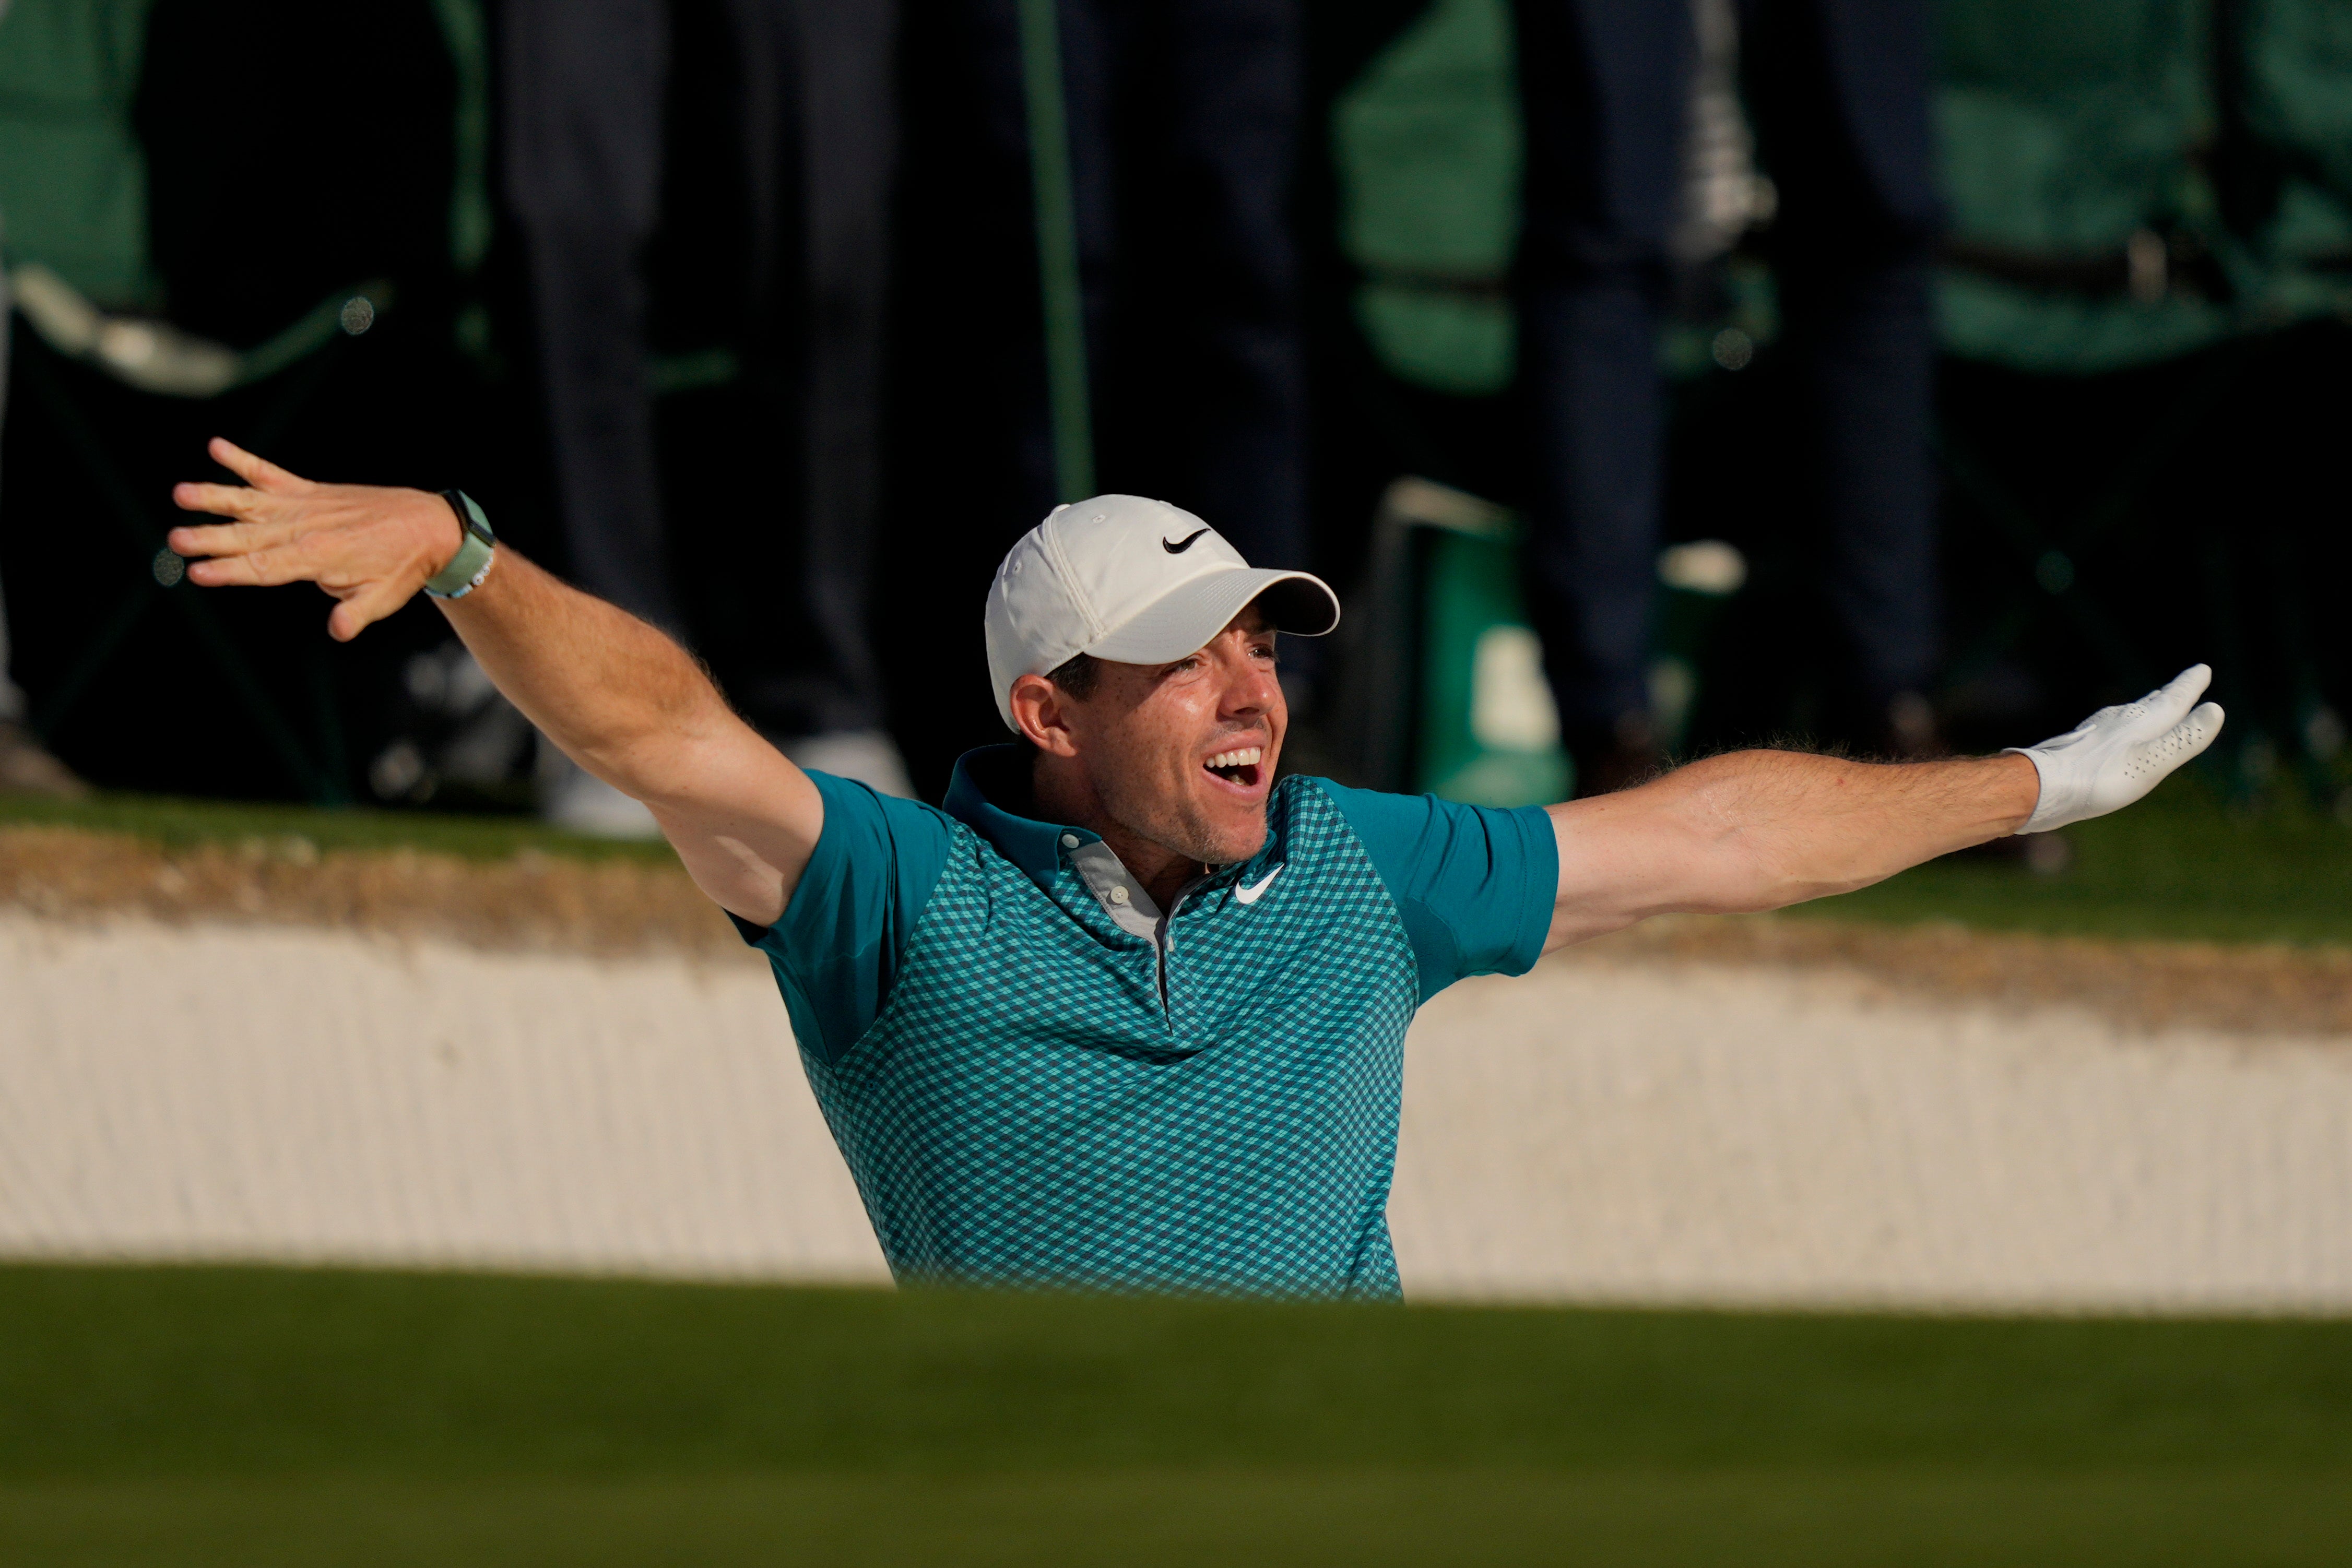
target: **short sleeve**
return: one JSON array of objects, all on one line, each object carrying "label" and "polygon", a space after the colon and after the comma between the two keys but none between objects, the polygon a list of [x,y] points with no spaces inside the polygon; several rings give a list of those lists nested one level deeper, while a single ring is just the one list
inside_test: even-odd
[{"label": "short sleeve", "polygon": [[1465,805],[1431,796],[1407,796],[1356,789],[1318,780],[1353,830],[1396,904],[1415,954],[1422,1001],[1455,981],[1479,973],[1524,974],[1540,956],[1551,925],[1558,888],[1558,847],[1549,816],[1540,806],[1509,810]]},{"label": "short sleeve", "polygon": [[877,1019],[899,970],[911,935],[945,867],[953,843],[953,829],[945,814],[918,802],[883,795],[857,782],[811,770],[824,805],[824,820],[814,852],[778,923],[766,929],[730,915],[746,940],[769,956],[799,1041],[817,1061],[837,1061]]}]

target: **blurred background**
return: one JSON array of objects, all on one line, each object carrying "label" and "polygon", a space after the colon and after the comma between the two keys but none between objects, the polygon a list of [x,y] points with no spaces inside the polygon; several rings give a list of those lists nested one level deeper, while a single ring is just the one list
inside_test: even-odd
[{"label": "blurred background", "polygon": [[467,488],[519,547],[687,639],[763,733],[803,759],[935,799],[958,752],[994,737],[975,611],[1001,550],[1060,497],[1099,487],[1160,495],[1204,515],[1255,560],[1328,575],[1351,605],[1345,635],[1288,651],[1301,765],[1365,783],[1509,803],[1618,784],[1664,757],[1781,737],[1895,757],[2028,742],[2204,658],[2233,720],[2208,781],[2242,805],[2285,792],[2332,810],[2345,787],[2347,529],[2336,491],[2352,283],[2352,13],[2337,0],[1711,0],[1643,6],[1495,0],[887,5],[426,0],[327,13],[284,0],[14,0],[0,22],[0,213],[14,302],[0,513],[16,778],[173,794],[531,811],[595,831],[645,831],[644,820],[538,748],[422,602],[349,648],[330,645],[306,594],[194,594],[162,551],[169,482],[205,472],[202,439],[221,433],[308,475]]},{"label": "blurred background", "polygon": [[[2341,482],[2352,394],[2352,0],[45,0],[0,7],[0,1563],[36,1564],[897,1563],[2333,1563],[2352,1534],[2352,543]],[[803,763],[936,800],[960,752],[998,739],[977,612],[1001,552],[1060,498],[1132,490],[1196,510],[1256,562],[1323,573],[1349,605],[1337,636],[1285,645],[1292,768],[1497,805],[1605,790],[1707,749],[1774,741],[1899,759],[2031,743],[2203,659],[2231,716],[2218,748],[2132,811],[1936,864],[1786,916],[1662,923],[1436,998],[1413,1027],[1391,1222],[1412,1307],[897,1293],[794,1055],[772,981],[625,800],[547,749],[421,601],[343,646],[312,591],[198,593],[163,539],[215,434],[316,477],[467,490],[507,541],[684,639],[762,734]]]}]

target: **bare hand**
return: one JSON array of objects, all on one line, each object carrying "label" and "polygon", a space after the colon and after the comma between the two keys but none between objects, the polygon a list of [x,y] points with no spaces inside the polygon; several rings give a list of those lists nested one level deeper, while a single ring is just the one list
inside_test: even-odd
[{"label": "bare hand", "polygon": [[335,640],[349,642],[367,625],[396,612],[456,555],[463,541],[456,517],[446,500],[426,491],[378,486],[320,484],[302,479],[217,437],[207,447],[214,459],[246,481],[244,486],[185,483],[175,486],[172,497],[180,508],[236,519],[226,524],[173,528],[166,542],[175,553],[196,559],[188,569],[189,579],[202,586],[258,586],[310,580],[339,601],[327,626]]}]

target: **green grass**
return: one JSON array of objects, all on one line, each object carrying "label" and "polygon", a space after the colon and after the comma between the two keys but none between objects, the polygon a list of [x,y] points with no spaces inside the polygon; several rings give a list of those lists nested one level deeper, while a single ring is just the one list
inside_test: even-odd
[{"label": "green grass", "polygon": [[525,850],[584,859],[623,857],[666,861],[675,859],[667,844],[603,840],[551,829],[526,816],[316,807],[107,793],[79,802],[0,792],[0,825],[54,825],[139,838],[176,849],[205,844],[304,839],[321,850],[387,850],[405,848],[476,859],[505,859]]},{"label": "green grass", "polygon": [[2084,936],[2352,946],[2352,826],[2287,799],[2257,812],[2232,811],[2193,778],[2176,778],[2136,807],[2063,831],[2074,858],[2063,873],[2046,876],[1969,856],[1948,857],[1856,894],[1806,906],[1806,913],[1836,919],[1898,922],[1947,921],[1979,928]]},{"label": "green grass", "polygon": [[1081,1476],[762,1475],[583,1481],[149,1483],[0,1490],[0,1548],[11,1563],[37,1568],[538,1568],[814,1563],[837,1568],[908,1564],[1192,1565],[1588,1564],[1597,1567],[1984,1568],[1989,1564],[2300,1568],[2336,1563],[2352,1531],[2352,1487],[2332,1480],[2231,1472],[2060,1477],[1862,1470],[1843,1474],[1741,1470],[1687,1474],[1285,1470],[1136,1471]]},{"label": "green grass", "polygon": [[1226,1304],[291,1270],[0,1267],[0,1563],[49,1564],[966,1563],[1402,1563],[2279,1564],[2334,1562],[2352,1531],[2352,1322],[2077,1321]]},{"label": "green grass", "polygon": [[[2074,862],[2060,875],[2038,875],[2018,865],[1961,856],[1930,863],[1864,892],[1805,906],[1806,915],[1852,921],[1902,923],[1943,921],[1982,929],[2105,936],[2352,946],[2352,825],[2285,800],[2257,812],[2233,811],[2193,778],[2181,778],[2133,809],[2065,831]],[[526,849],[566,856],[672,859],[665,844],[619,844],[549,830],[528,818],[238,804],[132,796],[106,796],[80,804],[0,795],[0,822],[45,822],[135,835],[173,846],[303,837],[322,849],[415,849],[495,860]]]}]

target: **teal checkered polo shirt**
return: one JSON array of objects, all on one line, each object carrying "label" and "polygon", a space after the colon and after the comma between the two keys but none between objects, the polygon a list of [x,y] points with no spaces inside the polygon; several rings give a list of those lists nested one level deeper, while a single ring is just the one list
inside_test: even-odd
[{"label": "teal checkered polo shirt", "polygon": [[1530,968],[1549,932],[1557,880],[1556,841],[1540,809],[1503,811],[1286,778],[1271,792],[1268,839],[1257,856],[1192,882],[1164,912],[1096,834],[1029,818],[1025,756],[1000,746],[960,761],[942,811],[815,773],[826,816],[815,853],[776,926],[742,930],[771,958],[813,1086],[897,1277],[905,1281],[1385,1299],[1401,1293],[1385,1218],[1400,1115],[1403,1039],[1417,1005],[1460,977]]}]

